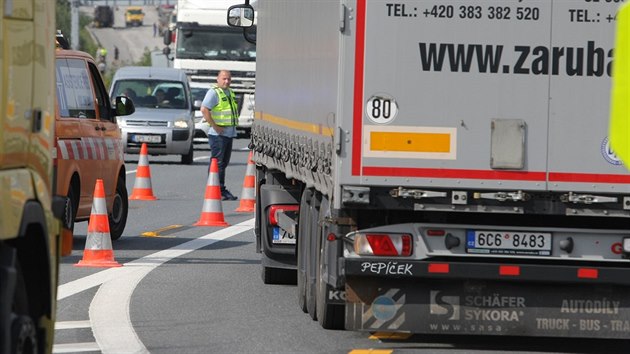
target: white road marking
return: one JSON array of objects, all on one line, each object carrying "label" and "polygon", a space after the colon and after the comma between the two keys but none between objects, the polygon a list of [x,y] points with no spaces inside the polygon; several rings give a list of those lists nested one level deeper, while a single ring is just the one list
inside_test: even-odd
[{"label": "white road marking", "polygon": [[75,353],[96,352],[100,352],[100,348],[97,343],[93,342],[91,343],[81,343],[59,344],[54,344],[53,347],[52,353]]},{"label": "white road marking", "polygon": [[66,321],[56,322],[55,325],[55,330],[71,329],[86,328],[90,328],[91,324],[89,320],[86,320],[82,321]]},{"label": "white road marking", "polygon": [[123,267],[107,269],[80,279],[59,286],[58,293],[58,301],[93,287],[101,285],[90,305],[89,314],[93,332],[102,353],[148,353],[147,349],[139,339],[131,323],[129,315],[129,303],[134,290],[141,279],[158,266],[175,258],[249,230],[254,227],[254,219],[250,219],[236,225],[214,232],[170,248],[124,264]]}]

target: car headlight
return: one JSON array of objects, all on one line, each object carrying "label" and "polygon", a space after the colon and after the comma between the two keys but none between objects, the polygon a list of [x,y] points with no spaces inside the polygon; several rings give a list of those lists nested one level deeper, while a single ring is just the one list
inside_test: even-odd
[{"label": "car headlight", "polygon": [[122,117],[116,117],[117,123],[119,126],[120,127],[125,126],[126,124],[126,122],[124,118]]},{"label": "car headlight", "polygon": [[189,126],[189,125],[188,121],[184,120],[178,120],[174,122],[174,127],[177,128],[188,128]]}]

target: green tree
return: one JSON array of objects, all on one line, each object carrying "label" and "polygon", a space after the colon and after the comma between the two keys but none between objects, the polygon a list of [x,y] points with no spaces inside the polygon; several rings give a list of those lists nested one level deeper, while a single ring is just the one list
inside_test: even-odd
[{"label": "green tree", "polygon": [[[56,5],[56,17],[57,29],[60,30],[67,39],[69,43],[72,43],[71,22],[71,2],[68,0],[57,0]],[[79,16],[79,47],[78,49],[94,55],[97,47],[97,45],[92,38],[86,28],[93,21],[90,17],[80,13]]]},{"label": "green tree", "polygon": [[57,29],[61,31],[67,39],[70,44],[71,38],[70,39],[71,32],[71,21],[70,4],[68,0],[57,0],[56,7],[56,21]]}]

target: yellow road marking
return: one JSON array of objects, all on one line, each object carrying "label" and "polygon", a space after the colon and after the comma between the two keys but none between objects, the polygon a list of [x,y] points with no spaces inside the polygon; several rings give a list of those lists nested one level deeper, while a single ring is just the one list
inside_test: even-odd
[{"label": "yellow road marking", "polygon": [[175,236],[162,236],[161,234],[166,232],[168,231],[172,231],[183,227],[183,225],[171,225],[152,231],[150,231],[142,233],[141,236],[146,237],[152,237],[171,238],[175,238]]},{"label": "yellow road marking", "polygon": [[350,350],[349,354],[389,354],[393,353],[393,350],[385,349],[355,349],[351,351]]}]

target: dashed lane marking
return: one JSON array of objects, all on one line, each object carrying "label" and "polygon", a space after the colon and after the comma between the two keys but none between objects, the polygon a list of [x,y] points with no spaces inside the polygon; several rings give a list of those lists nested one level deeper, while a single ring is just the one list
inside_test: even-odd
[{"label": "dashed lane marking", "polygon": [[141,234],[141,236],[146,237],[172,238],[175,238],[175,236],[167,236],[175,232],[177,232],[185,230],[190,228],[192,227],[185,227],[182,225],[168,225],[170,226],[163,227],[153,231],[148,231]]}]

